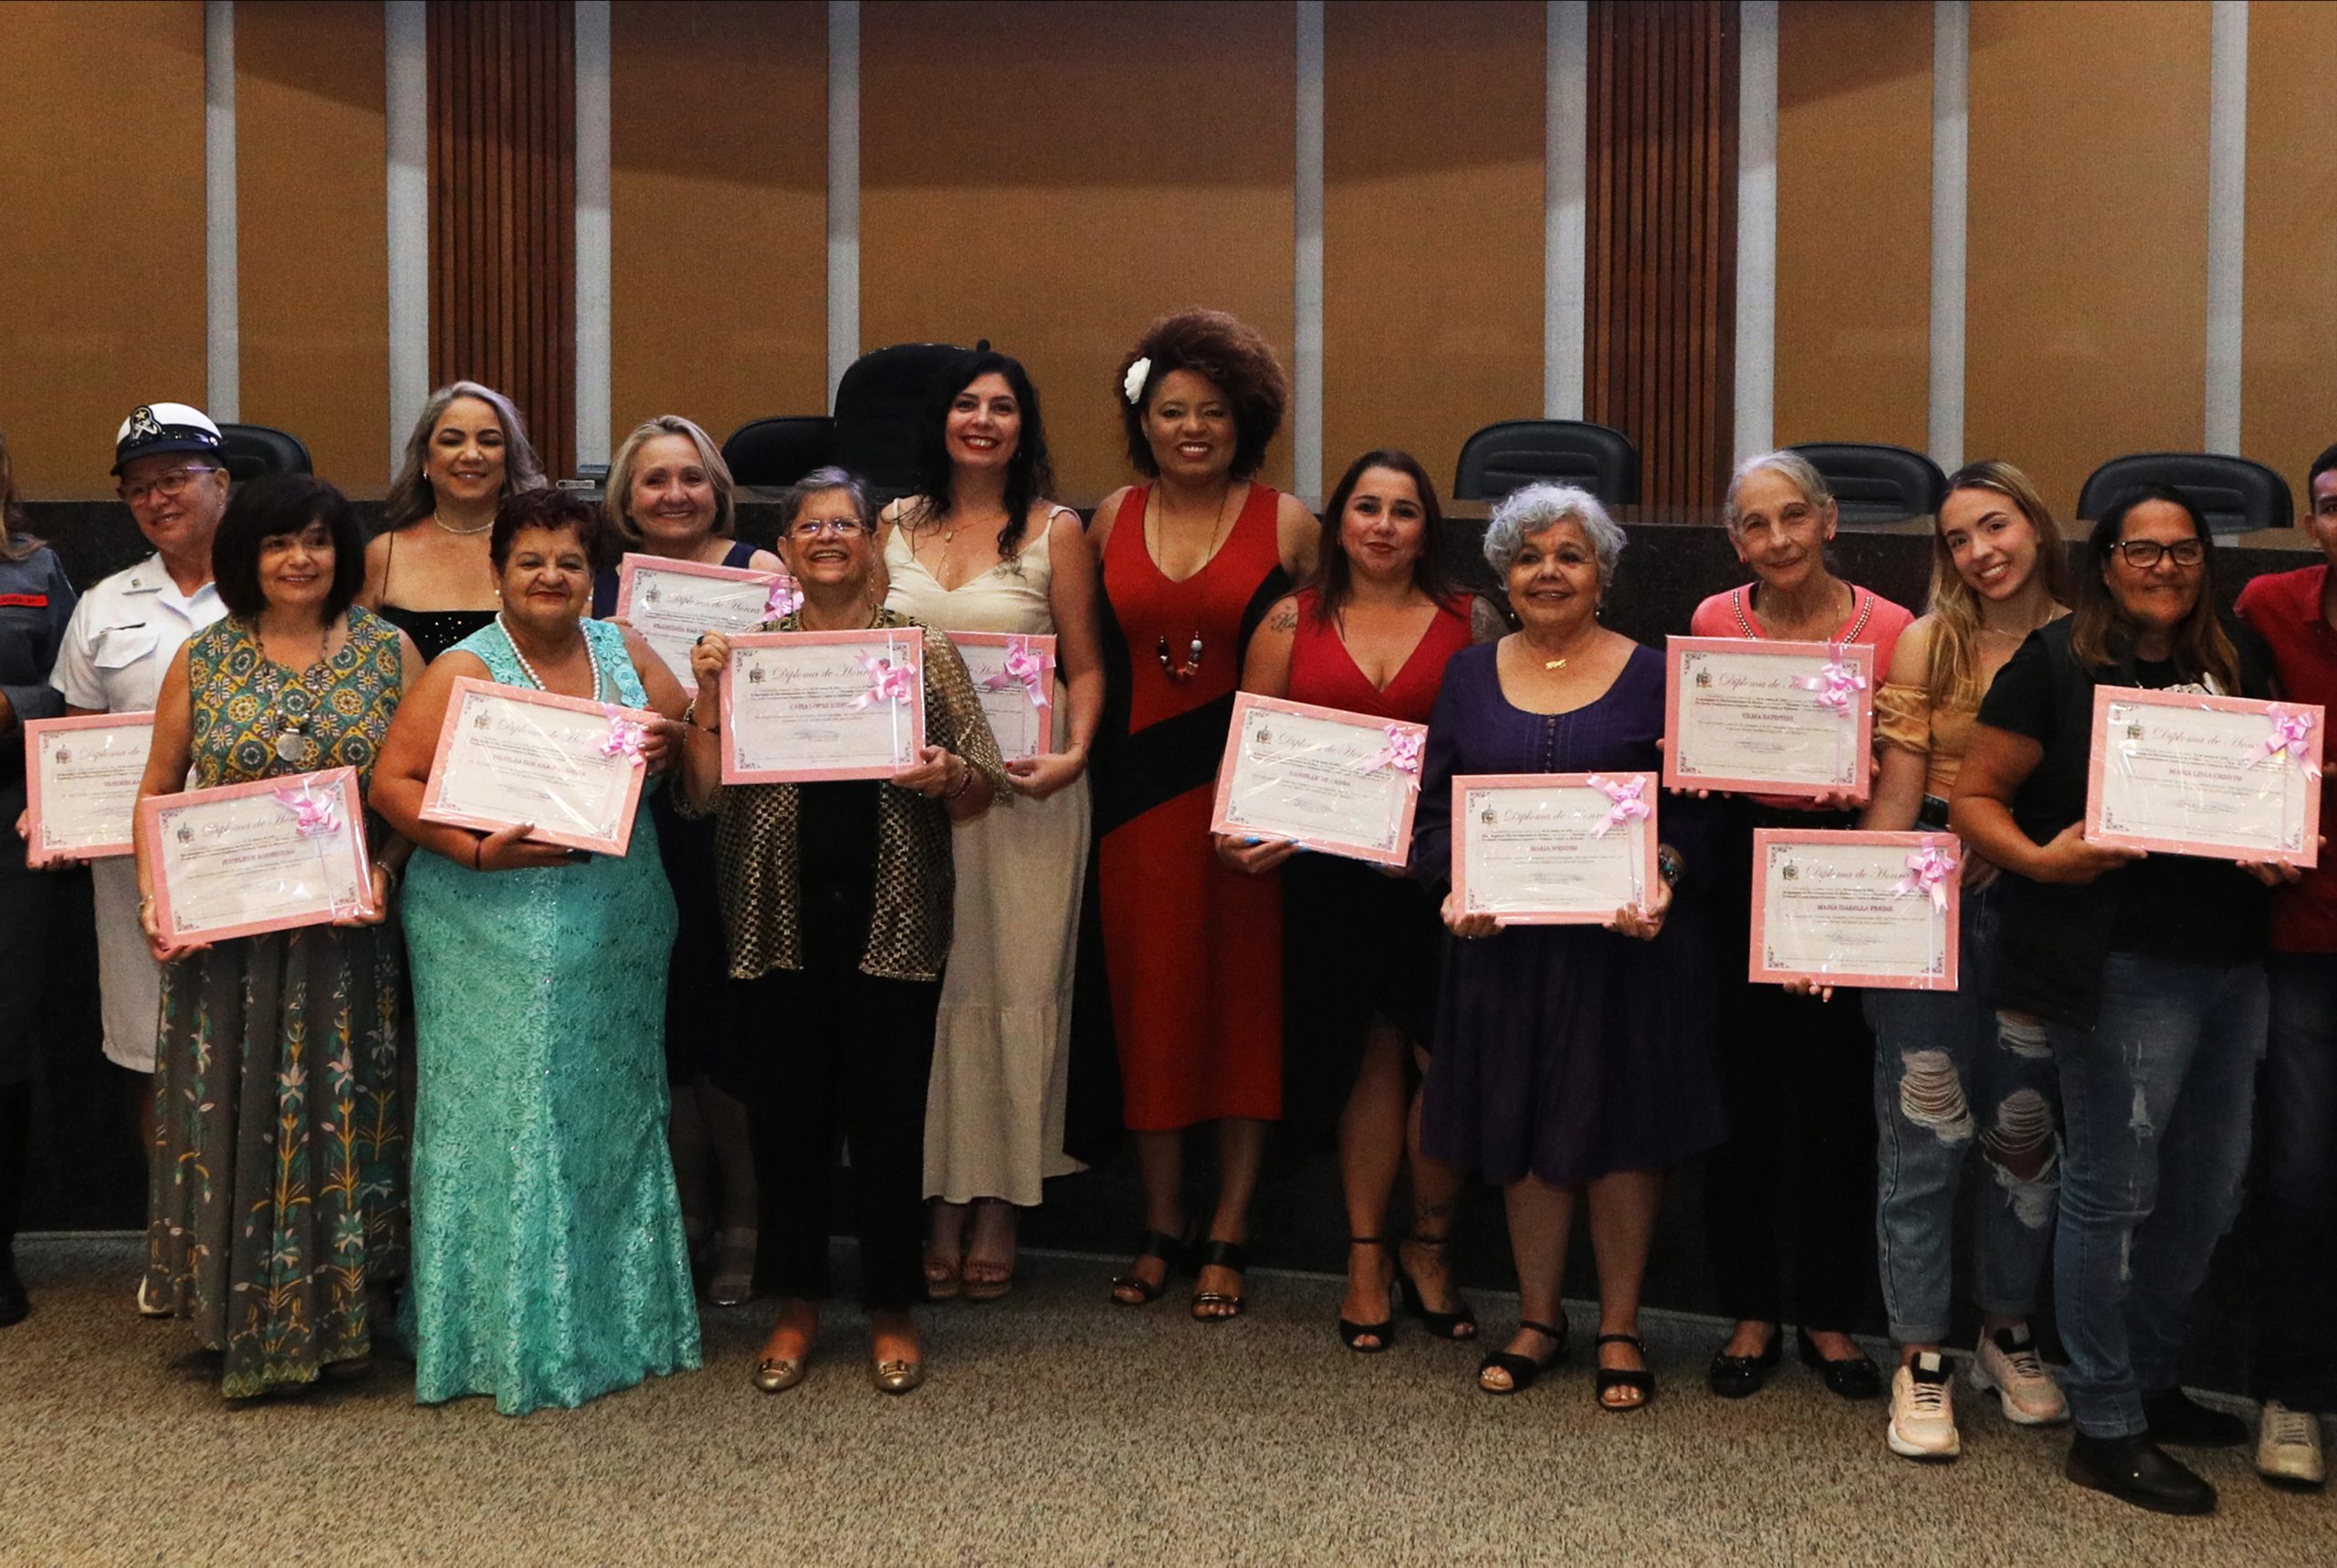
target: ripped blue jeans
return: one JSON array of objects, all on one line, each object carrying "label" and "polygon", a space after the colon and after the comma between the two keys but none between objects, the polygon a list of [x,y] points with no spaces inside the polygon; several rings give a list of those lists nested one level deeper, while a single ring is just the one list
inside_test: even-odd
[{"label": "ripped blue jeans", "polygon": [[2146,1430],[2142,1397],[2176,1386],[2189,1307],[2206,1273],[2213,1249],[2237,1215],[2249,1154],[2255,1077],[2267,1039],[2268,988],[2262,965],[2207,966],[2115,952],[2104,963],[2101,1011],[2092,1030],[2052,1025],[2048,1030],[2060,1077],[2066,1127],[2059,1228],[2054,1274],[2058,1327],[2070,1366],[2063,1384],[2079,1431],[2092,1437],[2125,1437]]},{"label": "ripped blue jeans", "polygon": [[2058,1076],[2042,1024],[1999,1023],[1986,998],[1998,914],[1994,886],[1962,899],[1959,989],[1952,992],[1872,989],[1864,996],[1876,1042],[1874,1085],[1878,1171],[1877,1232],[1881,1282],[1892,1335],[1901,1344],[1943,1344],[1950,1331],[1954,1216],[1967,1158],[1977,1148],[1986,1183],[1975,1196],[1975,1303],[1984,1313],[2025,1319],[2032,1313],[2049,1258],[2059,1173],[2055,1124]]}]

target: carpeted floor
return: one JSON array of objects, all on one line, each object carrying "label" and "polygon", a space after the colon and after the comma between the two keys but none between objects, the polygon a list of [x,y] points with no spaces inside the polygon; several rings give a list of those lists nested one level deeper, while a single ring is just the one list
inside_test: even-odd
[{"label": "carpeted floor", "polygon": [[[2064,1434],[2018,1430],[1958,1385],[1966,1457],[1951,1468],[1918,1468],[1886,1453],[1879,1405],[1845,1406],[1795,1367],[1755,1399],[1728,1405],[1701,1388],[1714,1326],[1687,1318],[1648,1321],[1661,1398],[1637,1416],[1598,1413],[1582,1364],[1506,1401],[1473,1390],[1476,1350],[1406,1333],[1377,1359],[1347,1354],[1330,1333],[1340,1288],[1326,1279],[1253,1272],[1249,1317],[1217,1329],[1187,1322],[1176,1296],[1137,1312],[1104,1301],[1105,1264],[1032,1256],[1007,1301],[929,1308],[922,1317],[931,1382],[902,1400],[872,1391],[856,1314],[839,1309],[805,1385],[766,1398],[746,1382],[766,1321],[760,1306],[707,1314],[707,1368],[565,1411],[505,1420],[483,1400],[418,1409],[403,1366],[388,1362],[368,1382],[246,1408],[223,1408],[182,1324],[139,1320],[130,1301],[135,1244],[127,1239],[29,1239],[18,1246],[36,1315],[0,1334],[0,1563],[922,1563],[1483,1562],[1751,1563],[2329,1564],[2337,1562],[2337,1497],[2273,1492],[2237,1452],[2196,1457],[2224,1496],[2210,1521],[2160,1520],[2070,1487],[2059,1477]],[[1478,1301],[1498,1332],[1514,1302]],[[1594,1324],[1576,1307],[1577,1344]]]}]

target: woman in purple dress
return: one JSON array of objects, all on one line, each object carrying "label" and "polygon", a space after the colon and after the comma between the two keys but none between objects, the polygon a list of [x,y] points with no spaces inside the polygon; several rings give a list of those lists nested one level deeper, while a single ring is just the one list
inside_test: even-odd
[{"label": "woman in purple dress", "polygon": [[1523,630],[1453,656],[1431,717],[1411,863],[1442,896],[1451,943],[1423,1106],[1422,1149],[1503,1186],[1519,1280],[1521,1324],[1505,1347],[1484,1357],[1478,1382],[1490,1394],[1519,1392],[1565,1356],[1568,1334],[1559,1296],[1571,1218],[1586,1197],[1600,1290],[1596,1398],[1609,1411],[1636,1410],[1652,1398],[1655,1385],[1636,1331],[1641,1282],[1665,1169],[1716,1145],[1724,1134],[1713,1061],[1709,942],[1695,918],[1670,918],[1672,888],[1696,866],[1704,810],[1694,800],[1665,800],[1661,812],[1660,878],[1643,904],[1622,908],[1603,926],[1501,926],[1494,915],[1461,914],[1450,891],[1451,781],[1456,775],[1658,770],[1664,715],[1663,657],[1600,625],[1596,618],[1625,538],[1591,495],[1572,487],[1535,484],[1497,506],[1484,544]]}]

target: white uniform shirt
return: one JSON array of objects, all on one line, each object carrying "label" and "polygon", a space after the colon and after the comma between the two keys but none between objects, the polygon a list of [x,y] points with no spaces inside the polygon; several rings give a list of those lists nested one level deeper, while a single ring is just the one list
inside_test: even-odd
[{"label": "white uniform shirt", "polygon": [[[193,634],[226,615],[214,583],[205,582],[193,595],[183,594],[157,555],[102,580],[81,599],[69,622],[50,679],[71,706],[107,712],[136,712],[154,707],[160,683],[175,655]],[[124,855],[92,862],[105,1056],[132,1071],[153,1071],[161,1003],[161,973],[139,924],[135,863]]]}]

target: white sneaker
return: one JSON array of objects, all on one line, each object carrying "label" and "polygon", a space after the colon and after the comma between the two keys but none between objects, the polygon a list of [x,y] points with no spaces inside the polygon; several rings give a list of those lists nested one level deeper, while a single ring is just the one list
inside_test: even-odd
[{"label": "white sneaker", "polygon": [[2067,1401],[2036,1351],[2028,1328],[2025,1325],[1982,1333],[1968,1375],[1975,1389],[1996,1392],[2006,1419],[2021,1426],[2056,1425],[2069,1420]]},{"label": "white sneaker", "polygon": [[2256,1459],[2258,1472],[2269,1480],[2290,1486],[2319,1489],[2326,1479],[2319,1416],[2290,1409],[2277,1401],[2267,1400],[2262,1406]]},{"label": "white sneaker", "polygon": [[1952,1407],[1952,1379],[1942,1354],[1926,1351],[1894,1373],[1887,1443],[1893,1453],[1919,1460],[1950,1460],[1960,1455],[1960,1439]]}]

